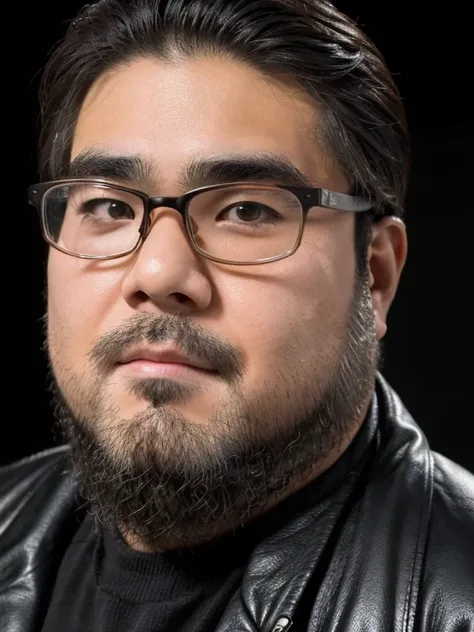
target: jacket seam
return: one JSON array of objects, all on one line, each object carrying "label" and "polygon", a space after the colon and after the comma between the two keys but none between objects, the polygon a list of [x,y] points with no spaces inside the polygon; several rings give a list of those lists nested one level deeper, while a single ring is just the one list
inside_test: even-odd
[{"label": "jacket seam", "polygon": [[[428,494],[427,509],[428,517],[425,525],[422,519],[425,512],[425,506],[422,502],[419,513],[419,525],[416,543],[414,550],[408,590],[405,599],[405,613],[403,619],[403,630],[406,632],[412,632],[416,616],[417,603],[420,578],[418,582],[415,582],[417,559],[424,556],[424,551],[428,525],[431,513],[433,490],[434,466],[431,451],[427,448],[426,453],[428,462],[424,468],[422,467],[416,468],[426,474],[425,490]],[[423,546],[423,552],[419,551]]]}]

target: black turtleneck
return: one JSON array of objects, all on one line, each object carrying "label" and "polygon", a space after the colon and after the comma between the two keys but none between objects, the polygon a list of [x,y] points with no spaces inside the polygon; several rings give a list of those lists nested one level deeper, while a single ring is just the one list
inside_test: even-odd
[{"label": "black turtleneck", "polygon": [[130,549],[118,535],[96,527],[92,518],[87,516],[78,529],[61,563],[42,632],[178,632],[213,632],[228,602],[240,586],[249,557],[257,545],[276,532],[309,507],[313,507],[337,490],[342,480],[357,470],[375,433],[377,422],[377,404],[375,396],[370,411],[358,434],[344,454],[330,470],[251,523],[214,541],[190,549],[153,554],[136,552]]}]

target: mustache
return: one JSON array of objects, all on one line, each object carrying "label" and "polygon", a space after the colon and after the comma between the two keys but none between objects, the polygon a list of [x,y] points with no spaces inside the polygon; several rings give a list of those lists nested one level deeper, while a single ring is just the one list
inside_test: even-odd
[{"label": "mustache", "polygon": [[171,344],[195,360],[206,362],[216,370],[222,378],[232,382],[241,380],[246,370],[246,364],[242,353],[218,335],[203,328],[186,316],[164,315],[159,316],[149,313],[140,313],[133,316],[119,326],[106,333],[96,341],[88,355],[90,361],[101,373],[115,365],[126,350],[145,343],[153,346]]}]

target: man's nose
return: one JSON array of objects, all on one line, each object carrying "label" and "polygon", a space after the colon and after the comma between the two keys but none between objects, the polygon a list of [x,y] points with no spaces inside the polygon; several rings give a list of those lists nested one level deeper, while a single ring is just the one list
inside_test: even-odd
[{"label": "man's nose", "polygon": [[208,266],[200,255],[193,249],[186,231],[183,217],[176,210],[161,207],[152,211],[150,228],[139,251],[134,255],[134,259],[123,283],[123,294],[127,301],[135,304],[147,300],[164,310],[177,309],[182,312],[184,306],[188,309],[205,309],[211,301],[211,284],[207,272]]}]

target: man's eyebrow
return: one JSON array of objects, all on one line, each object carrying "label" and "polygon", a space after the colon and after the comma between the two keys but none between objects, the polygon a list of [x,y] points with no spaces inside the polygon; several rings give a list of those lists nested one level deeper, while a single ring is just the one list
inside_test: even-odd
[{"label": "man's eyebrow", "polygon": [[[256,154],[233,154],[202,156],[194,158],[189,164],[183,166],[179,173],[177,183],[185,191],[204,186],[229,182],[248,181],[267,181],[294,186],[310,187],[314,185],[306,175],[301,171],[285,156],[272,153],[263,152]],[[66,178],[96,177],[140,187],[143,191],[158,190],[160,183],[158,169],[148,160],[138,155],[115,155],[93,150],[87,150],[79,154],[70,164],[65,174]]]},{"label": "man's eyebrow", "polygon": [[83,151],[76,156],[68,166],[64,173],[64,178],[99,178],[146,188],[156,179],[154,170],[149,162],[136,155],[116,155],[96,150],[87,149]]},{"label": "man's eyebrow", "polygon": [[296,186],[309,187],[314,186],[306,175],[302,172],[286,157],[278,154],[264,152],[256,154],[235,154],[201,157],[194,160],[182,169],[179,180],[180,185],[184,188],[190,189],[213,184],[242,181],[261,181],[268,180],[276,183]]}]

